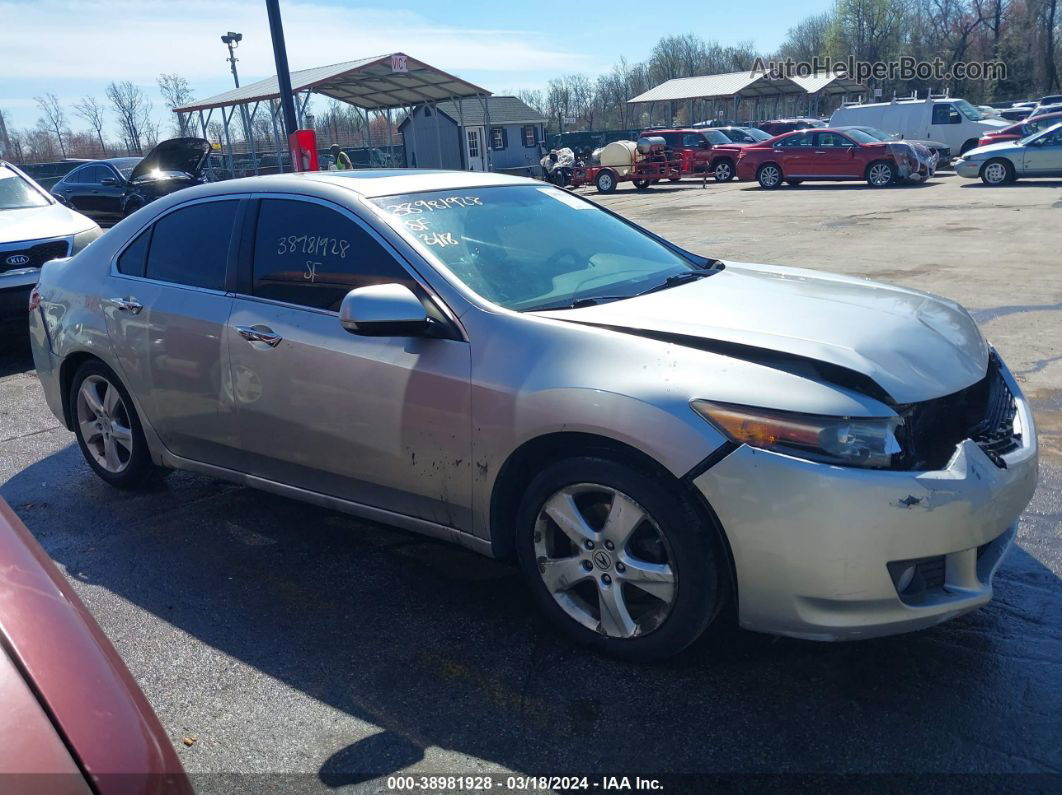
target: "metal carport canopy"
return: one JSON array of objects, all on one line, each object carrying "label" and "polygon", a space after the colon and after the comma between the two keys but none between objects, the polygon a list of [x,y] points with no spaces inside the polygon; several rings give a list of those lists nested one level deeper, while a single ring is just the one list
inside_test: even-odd
[{"label": "metal carport canopy", "polygon": [[[467,97],[489,96],[491,92],[401,53],[394,53],[353,61],[291,72],[292,93],[307,91],[326,96],[369,110],[384,110],[411,106],[421,103]],[[242,104],[279,99],[278,77],[274,76],[204,99],[173,108],[176,113],[200,111]],[[392,67],[404,62],[406,72]]]},{"label": "metal carport canopy", "polygon": [[709,99],[768,97],[784,94],[813,94],[824,89],[829,89],[829,94],[862,89],[861,84],[852,79],[825,74],[803,77],[772,77],[769,72],[739,72],[671,79],[627,101],[631,104]]}]

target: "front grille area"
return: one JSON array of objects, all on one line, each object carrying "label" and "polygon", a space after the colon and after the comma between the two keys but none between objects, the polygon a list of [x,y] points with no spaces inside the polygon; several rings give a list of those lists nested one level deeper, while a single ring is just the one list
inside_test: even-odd
[{"label": "front grille area", "polygon": [[[67,240],[54,240],[39,243],[23,248],[0,249],[0,272],[31,267],[39,267],[49,260],[68,256],[69,250],[69,244]],[[27,262],[9,262],[10,258],[28,257]]]},{"label": "front grille area", "polygon": [[897,433],[903,449],[898,468],[915,470],[935,470],[946,466],[959,443],[968,438],[974,441],[999,468],[1007,468],[1002,456],[1018,448],[1021,443],[1021,435],[1014,432],[1014,419],[1017,412],[1016,402],[1000,371],[1000,363],[994,352],[990,357],[987,375],[975,384],[954,394],[900,408],[905,423]]}]

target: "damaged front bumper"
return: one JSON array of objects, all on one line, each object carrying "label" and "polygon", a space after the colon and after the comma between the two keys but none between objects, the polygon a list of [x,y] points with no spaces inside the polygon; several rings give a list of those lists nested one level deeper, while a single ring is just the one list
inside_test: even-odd
[{"label": "damaged front bumper", "polygon": [[717,513],[732,549],[736,572],[740,623],[748,629],[815,640],[855,639],[904,632],[931,626],[981,606],[991,600],[993,575],[1014,537],[1018,517],[1033,495],[1038,476],[1038,453],[1033,415],[1012,376],[1002,373],[1013,393],[1022,432],[1020,445],[1001,457],[1005,466],[998,465],[971,439],[960,443],[945,468],[927,473],[835,467],[743,445],[693,481]]}]

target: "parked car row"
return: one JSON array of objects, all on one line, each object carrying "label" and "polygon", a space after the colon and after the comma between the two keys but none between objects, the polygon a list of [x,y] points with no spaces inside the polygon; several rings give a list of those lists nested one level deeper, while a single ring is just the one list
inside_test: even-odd
[{"label": "parked car row", "polygon": [[968,151],[955,165],[956,173],[963,177],[974,179],[979,178],[987,185],[1003,185],[1024,177],[1062,177],[1062,119],[1053,125],[1021,139],[1007,139]]}]

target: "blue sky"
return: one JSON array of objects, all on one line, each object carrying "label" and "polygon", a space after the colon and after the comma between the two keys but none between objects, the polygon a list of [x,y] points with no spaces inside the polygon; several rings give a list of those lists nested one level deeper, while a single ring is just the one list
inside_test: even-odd
[{"label": "blue sky", "polygon": [[[794,23],[831,5],[833,0],[814,0],[796,5],[778,0],[759,0],[754,15],[741,3],[676,4],[674,11],[647,0],[593,0],[580,5],[559,5],[573,13],[559,15],[546,10],[552,4],[473,0],[384,2],[329,0],[281,0],[291,68],[298,69],[400,50],[496,92],[542,87],[550,78],[569,72],[599,73],[608,70],[621,55],[632,61],[644,59],[659,36],[689,32],[727,45],[751,38],[759,48],[774,49]],[[17,127],[32,126],[40,114],[32,97],[50,90],[69,106],[88,93],[103,99],[107,81],[129,79],[148,90],[160,118],[166,117],[153,80],[161,72],[176,72],[188,78],[197,97],[205,97],[232,87],[221,34],[231,29],[245,34],[238,52],[241,80],[246,83],[274,74],[264,0],[0,0],[0,104]],[[85,126],[72,117],[72,127]]]}]

